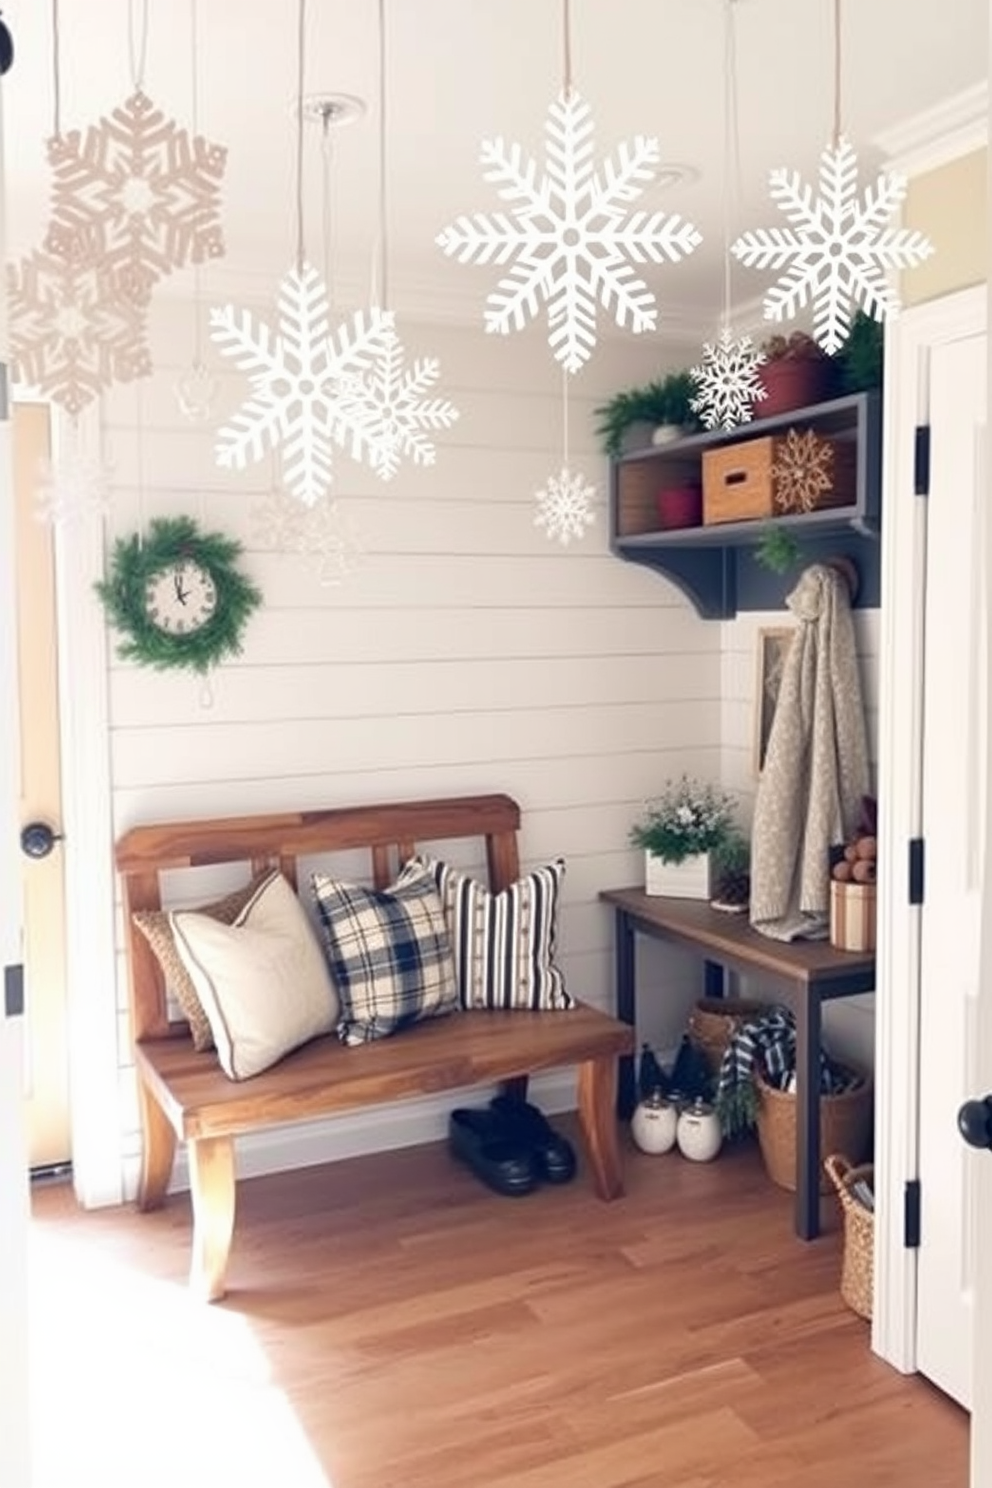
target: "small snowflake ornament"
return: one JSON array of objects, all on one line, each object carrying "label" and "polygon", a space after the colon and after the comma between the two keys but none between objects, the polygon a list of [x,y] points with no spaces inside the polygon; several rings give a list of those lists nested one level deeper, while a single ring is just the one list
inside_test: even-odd
[{"label": "small snowflake ornament", "polygon": [[461,263],[514,263],[487,299],[486,330],[506,334],[539,315],[540,301],[547,306],[550,345],[557,360],[571,373],[579,372],[596,346],[596,306],[614,310],[617,324],[640,333],[656,328],[656,301],[631,264],[677,262],[700,244],[700,233],[680,216],[627,210],[652,180],[661,156],[657,139],[638,135],[597,168],[594,161],[594,128],[590,108],[575,90],[568,90],[549,107],[546,125],[546,155],[543,168],[518,145],[500,137],[482,142],[484,177],[512,207],[508,213],[462,215],[438,235],[437,244]]},{"label": "small snowflake ornament", "polygon": [[220,467],[243,469],[270,450],[280,449],[283,479],[289,492],[310,507],[326,494],[332,478],[332,446],[348,447],[355,461],[367,460],[373,470],[395,458],[391,434],[374,415],[365,392],[365,380],[388,351],[388,337],[393,329],[393,314],[375,309],[358,313],[332,333],[329,328],[327,287],[317,271],[305,264],[289,271],[280,284],[277,330],[230,305],[210,311],[211,336],[222,353],[248,374],[252,392],[230,422],[221,429],[215,451]]},{"label": "small snowflake ornament", "polygon": [[458,418],[458,411],[450,401],[440,398],[427,398],[422,395],[437,382],[440,363],[434,358],[416,359],[410,369],[404,368],[405,352],[400,336],[392,328],[384,334],[382,353],[372,372],[352,386],[349,405],[369,440],[372,467],[383,480],[389,480],[397,471],[404,456],[410,457],[416,465],[429,466],[435,463],[436,449],[428,437],[429,432],[450,427]]},{"label": "small snowflake ornament", "polygon": [[842,137],[821,153],[819,175],[819,199],[794,170],[776,169],[771,174],[770,195],[794,226],[744,232],[731,247],[735,256],[747,266],[785,271],[764,299],[765,318],[776,322],[792,318],[811,301],[814,309],[814,338],[829,355],[837,351],[847,338],[854,308],[859,307],[879,321],[898,313],[899,300],[887,276],[893,271],[916,267],[933,253],[932,243],[920,232],[885,226],[906,194],[905,178],[884,173],[859,196],[856,152]]},{"label": "small snowflake ornament", "polygon": [[756,349],[749,335],[734,340],[728,327],[724,327],[716,343],[705,343],[701,363],[689,371],[698,388],[697,396],[690,401],[690,407],[699,414],[705,428],[730,430],[752,419],[752,404],[765,398],[767,394],[758,374],[758,369],[766,360],[764,353]]},{"label": "small snowflake ornament", "polygon": [[35,518],[39,521],[54,526],[82,523],[91,518],[102,518],[109,510],[109,485],[112,474],[112,465],[74,446],[70,443],[55,461],[43,460],[39,470],[39,483],[35,493]]},{"label": "small snowflake ornament", "polygon": [[280,491],[269,493],[253,505],[250,512],[250,522],[254,541],[262,550],[280,553],[292,553],[298,551],[306,509],[299,500]]},{"label": "small snowflake ornament", "polygon": [[309,563],[322,586],[331,587],[342,583],[356,572],[360,565],[364,550],[354,525],[345,517],[336,501],[325,499],[305,512],[301,534],[297,550]]},{"label": "small snowflake ornament", "polygon": [[778,448],[772,470],[775,508],[782,513],[804,513],[814,510],[820,495],[831,490],[833,486],[834,447],[829,440],[820,438],[811,429],[802,433],[790,428],[784,441]]},{"label": "small snowflake ornament", "polygon": [[205,423],[211,418],[219,388],[218,381],[198,359],[186,373],[175,382],[174,391],[180,412],[191,423]]},{"label": "small snowflake ornament", "polygon": [[55,136],[48,142],[48,158],[54,177],[51,222],[45,244],[46,251],[81,264],[98,264],[117,273],[127,293],[139,302],[147,298],[154,284],[172,271],[224,255],[224,244],[219,215],[219,194],[226,163],[226,149],[197,135],[191,136],[138,89],[124,103],[89,128]]},{"label": "small snowflake ornament", "polygon": [[115,382],[127,382],[151,374],[151,360],[146,341],[145,311],[121,291],[117,276],[104,268],[80,265],[37,250],[7,268],[7,284],[11,357],[16,380],[40,390],[73,416]]},{"label": "small snowflake ornament", "polygon": [[594,487],[588,484],[583,474],[571,470],[567,465],[563,465],[558,475],[552,475],[545,486],[534,494],[539,508],[534,517],[534,525],[544,528],[549,540],[557,540],[566,547],[573,538],[580,540],[585,534],[587,528],[595,522],[595,513],[592,508],[596,493]]}]

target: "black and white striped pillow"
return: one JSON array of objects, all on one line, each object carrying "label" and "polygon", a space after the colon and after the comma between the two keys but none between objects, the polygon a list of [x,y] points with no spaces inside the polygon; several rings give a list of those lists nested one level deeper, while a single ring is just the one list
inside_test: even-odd
[{"label": "black and white striped pillow", "polygon": [[564,1010],[575,1006],[555,961],[558,909],[565,866],[562,858],[529,873],[498,894],[475,879],[428,855],[411,858],[400,877],[427,869],[437,883],[454,957],[460,1003],[466,1009]]}]

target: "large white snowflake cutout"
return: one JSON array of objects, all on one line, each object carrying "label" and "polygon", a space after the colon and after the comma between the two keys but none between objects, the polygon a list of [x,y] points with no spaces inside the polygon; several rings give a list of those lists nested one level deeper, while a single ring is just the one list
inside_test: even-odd
[{"label": "large white snowflake cutout", "polygon": [[219,193],[226,162],[226,148],[186,132],[139,90],[111,113],[86,129],[55,136],[48,142],[48,159],[54,175],[51,222],[45,244],[46,250],[82,264],[98,262],[118,273],[128,295],[146,300],[155,282],[172,271],[224,255],[224,244],[219,215]]},{"label": "large white snowflake cutout", "polygon": [[700,364],[690,369],[690,375],[697,385],[699,393],[690,401],[690,407],[699,414],[705,427],[709,429],[720,427],[730,430],[751,420],[753,403],[768,396],[757,371],[766,359],[764,353],[754,347],[751,337],[733,338],[729,329],[724,327],[715,343],[705,343]]},{"label": "large white snowflake cutout", "polygon": [[567,465],[563,465],[558,475],[551,475],[545,487],[535,493],[538,509],[534,519],[534,526],[543,527],[549,540],[557,539],[564,547],[573,539],[580,540],[585,534],[587,528],[595,522],[595,513],[592,508],[596,493],[594,487],[588,484],[583,474],[571,471]]},{"label": "large white snowflake cutout", "polygon": [[392,455],[381,429],[373,421],[362,393],[363,381],[386,351],[393,322],[392,313],[371,309],[367,317],[359,311],[333,334],[329,331],[327,287],[317,271],[308,265],[290,270],[280,283],[278,331],[231,305],[210,311],[211,335],[221,352],[249,374],[252,393],[217,438],[216,457],[220,467],[241,469],[261,459],[267,450],[281,449],[282,478],[292,494],[309,507],[325,495],[332,479],[332,445],[349,446],[352,457],[375,468]]},{"label": "large white snowflake cutout", "polygon": [[859,196],[856,152],[844,138],[824,150],[820,159],[818,200],[796,171],[780,168],[771,173],[770,195],[795,226],[746,232],[731,247],[736,257],[748,267],[787,269],[763,300],[766,320],[779,321],[793,317],[811,301],[814,309],[814,338],[831,355],[843,345],[849,332],[853,306],[881,321],[898,313],[899,299],[887,276],[890,272],[917,266],[933,253],[932,243],[920,232],[884,226],[906,193],[906,178],[884,173]]},{"label": "large white snowflake cutout", "polygon": [[596,169],[591,109],[574,90],[550,104],[546,125],[546,156],[544,170],[516,144],[499,137],[483,142],[481,154],[485,180],[495,184],[502,199],[515,204],[509,213],[463,215],[439,234],[437,243],[460,263],[514,263],[487,299],[486,330],[506,334],[539,314],[539,300],[547,305],[550,346],[567,371],[575,374],[590,357],[596,342],[596,308],[614,309],[617,324],[639,333],[656,328],[656,298],[629,263],[679,261],[701,242],[700,233],[680,216],[626,210],[652,180],[660,158],[658,139],[638,135]]},{"label": "large white snowflake cutout", "polygon": [[145,341],[146,327],[144,310],[121,293],[116,275],[97,267],[82,267],[37,250],[7,269],[7,284],[11,357],[16,379],[45,393],[73,416],[115,382],[127,382],[151,373],[151,358]]},{"label": "large white snowflake cutout", "polygon": [[422,396],[436,382],[439,375],[439,362],[433,358],[416,359],[410,369],[404,369],[405,352],[400,338],[394,329],[385,334],[383,353],[372,373],[353,388],[348,408],[370,438],[372,467],[386,481],[398,471],[402,456],[410,456],[417,465],[433,466],[436,456],[435,447],[426,432],[450,427],[458,418],[458,411],[450,401],[440,398],[426,398]]}]

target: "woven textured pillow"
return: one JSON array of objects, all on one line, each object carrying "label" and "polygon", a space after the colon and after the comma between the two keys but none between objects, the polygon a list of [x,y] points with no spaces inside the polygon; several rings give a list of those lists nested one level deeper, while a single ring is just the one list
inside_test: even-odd
[{"label": "woven textured pillow", "polygon": [[[167,911],[135,911],[132,918],[147,940],[161,967],[167,988],[171,991],[188,1022],[195,1050],[202,1052],[214,1048],[214,1042],[208,1018],[178,951]],[[249,884],[214,902],[195,907],[198,913],[209,916],[224,925],[231,925],[272,872],[268,871],[253,879]]]},{"label": "woven textured pillow", "polygon": [[402,882],[383,892],[333,880],[317,872],[310,878],[323,932],[325,951],[341,1001],[340,1039],[346,1044],[357,1045],[389,1035],[416,1021],[453,1012],[458,1008],[457,987],[443,908],[432,876],[424,872],[407,874]]},{"label": "woven textured pillow", "polygon": [[198,912],[172,912],[171,921],[177,947],[210,1022],[220,1066],[231,1079],[240,1080],[256,1075],[305,1042],[334,1030],[340,1007],[314,928],[288,881],[277,871],[267,878],[230,927]]},{"label": "woven textured pillow", "polygon": [[462,1008],[568,1010],[575,1002],[566,989],[563,974],[555,963],[558,909],[565,866],[562,858],[532,871],[499,893],[492,893],[484,884],[425,854],[411,859],[400,874],[428,872],[438,887],[454,955],[460,1002]]}]

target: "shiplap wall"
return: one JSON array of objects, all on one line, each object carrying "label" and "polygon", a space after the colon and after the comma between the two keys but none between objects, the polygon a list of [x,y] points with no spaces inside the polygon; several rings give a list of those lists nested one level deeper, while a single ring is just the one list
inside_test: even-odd
[{"label": "shiplap wall", "polygon": [[[212,426],[190,425],[177,410],[173,385],[193,361],[194,337],[191,307],[169,301],[152,306],[153,379],[113,390],[104,401],[104,447],[114,472],[108,543],[159,514],[188,513],[244,542],[244,567],[265,593],[265,605],[249,622],[242,657],[217,671],[208,708],[198,679],[112,661],[109,686],[114,835],[139,822],[500,790],[514,794],[523,808],[522,858],[527,866],[561,853],[567,858],[560,957],[573,992],[604,1007],[612,1001],[612,922],[596,896],[601,887],[641,880],[641,861],[626,839],[643,799],[686,768],[718,779],[721,766],[721,638],[661,576],[609,554],[605,460],[595,445],[592,410],[617,390],[656,374],[665,358],[659,342],[607,340],[570,389],[572,456],[600,486],[597,521],[580,544],[552,544],[534,522],[534,493],[561,461],[561,381],[540,331],[497,339],[471,327],[401,325],[409,354],[440,357],[443,391],[461,410],[460,422],[440,436],[433,469],[405,468],[387,485],[343,456],[336,458],[335,492],[365,551],[355,572],[337,587],[325,587],[305,559],[260,548],[251,507],[278,483],[274,460],[233,473],[215,466]],[[645,998],[643,1037],[666,1049],[677,1039],[693,986],[691,962],[646,949],[645,986],[663,985],[665,998]],[[323,1158],[400,1140],[396,1121],[382,1112],[297,1135],[296,1160]],[[118,980],[123,1154],[130,1188],[139,1136],[122,961]],[[236,406],[247,390],[242,375],[216,364],[221,381],[215,425]],[[418,1124],[404,1117],[405,1133],[438,1134],[437,1110]],[[254,1171],[285,1159],[282,1149],[254,1159]]]},{"label": "shiplap wall", "polygon": [[[788,610],[745,614],[722,624],[721,729],[724,786],[740,795],[744,820],[750,822],[755,790],[755,702],[757,694],[759,632],[765,627],[777,628],[790,625]],[[871,1069],[874,1064],[874,993],[827,1005],[824,1010],[824,1039],[831,1052]],[[854,610],[855,630],[871,762],[873,789],[876,789],[876,755],[878,734],[879,610]],[[761,995],[761,988],[750,983],[746,989],[751,995]]]}]

